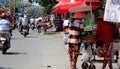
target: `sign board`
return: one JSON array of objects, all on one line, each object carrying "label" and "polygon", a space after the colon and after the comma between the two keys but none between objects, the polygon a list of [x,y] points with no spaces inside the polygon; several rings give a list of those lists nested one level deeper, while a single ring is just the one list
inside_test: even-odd
[{"label": "sign board", "polygon": [[104,21],[115,22],[120,22],[120,0],[106,0],[105,12],[104,17]]},{"label": "sign board", "polygon": [[115,51],[118,50],[120,50],[120,42],[113,42],[113,47]]}]

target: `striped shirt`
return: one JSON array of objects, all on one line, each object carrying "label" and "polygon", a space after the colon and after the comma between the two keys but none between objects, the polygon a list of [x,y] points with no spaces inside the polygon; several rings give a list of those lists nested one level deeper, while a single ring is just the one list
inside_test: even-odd
[{"label": "striped shirt", "polygon": [[81,33],[85,30],[84,29],[83,23],[78,19],[75,19],[73,23],[70,24],[70,29],[69,33],[68,42],[69,43],[75,44],[80,43],[80,36],[81,38],[80,33]]}]

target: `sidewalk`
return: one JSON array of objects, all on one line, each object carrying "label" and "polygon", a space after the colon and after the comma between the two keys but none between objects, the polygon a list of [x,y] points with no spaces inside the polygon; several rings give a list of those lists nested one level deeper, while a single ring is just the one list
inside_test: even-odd
[{"label": "sidewalk", "polygon": [[[53,32],[55,33],[55,37],[57,40],[55,44],[54,50],[50,51],[49,52],[49,57],[47,53],[47,55],[46,59],[44,56],[45,61],[44,59],[44,65],[42,65],[46,67],[43,69],[70,69],[69,64],[69,56],[67,52],[67,50],[63,42],[63,38],[64,32]],[[96,55],[96,61],[92,63],[94,63],[96,67],[96,69],[101,69],[102,66],[103,58],[98,58]],[[81,65],[83,62],[81,60],[81,54],[78,58],[77,67],[78,69],[82,69],[81,66]],[[113,69],[119,69],[118,65],[116,64],[118,63],[113,63]],[[109,69],[108,64],[106,68],[107,69]],[[53,55],[54,54],[54,56],[50,56]],[[51,31],[50,29],[49,31]]]}]

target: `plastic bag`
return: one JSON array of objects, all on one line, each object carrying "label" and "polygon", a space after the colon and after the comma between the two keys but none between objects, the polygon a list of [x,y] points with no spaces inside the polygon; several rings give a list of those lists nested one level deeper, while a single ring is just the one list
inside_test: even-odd
[{"label": "plastic bag", "polygon": [[90,45],[88,46],[86,47],[88,48],[85,48],[85,44],[83,43],[84,46],[82,47],[81,52],[82,55],[81,60],[84,61],[88,61],[89,62],[91,58],[92,54],[92,50]]},{"label": "plastic bag", "polygon": [[68,39],[69,33],[64,33],[64,38],[63,36],[64,41],[64,44],[67,44],[68,43]]},{"label": "plastic bag", "polygon": [[80,46],[80,48],[79,52],[82,54],[84,51],[85,53],[85,45],[83,41]]}]

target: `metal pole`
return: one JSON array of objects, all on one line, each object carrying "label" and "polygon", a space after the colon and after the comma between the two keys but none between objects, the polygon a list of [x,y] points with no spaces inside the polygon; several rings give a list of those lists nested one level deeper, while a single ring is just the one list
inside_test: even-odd
[{"label": "metal pole", "polygon": [[93,20],[92,13],[93,15],[92,10],[92,5],[90,1],[90,9],[91,21],[91,26],[93,22],[93,21],[92,18]]},{"label": "metal pole", "polygon": [[[93,22],[94,24],[93,19],[92,6],[92,2],[90,2],[90,11],[91,19],[90,23],[92,26],[92,36],[93,34],[93,24],[94,26]],[[96,60],[95,57],[95,52],[94,47],[95,49],[94,44],[92,44],[92,49],[94,57],[93,60],[95,61]]]}]

